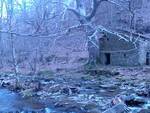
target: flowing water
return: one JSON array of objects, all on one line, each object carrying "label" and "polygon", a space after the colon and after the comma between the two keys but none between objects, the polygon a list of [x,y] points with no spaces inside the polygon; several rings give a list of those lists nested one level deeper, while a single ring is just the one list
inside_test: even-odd
[{"label": "flowing water", "polygon": [[21,98],[21,96],[16,93],[13,92],[6,89],[0,89],[0,112],[24,112],[22,111],[31,112],[38,112],[43,113],[41,112],[45,113],[54,112],[51,109],[47,108],[46,107],[43,103],[39,102],[38,99],[28,98],[25,99]]}]

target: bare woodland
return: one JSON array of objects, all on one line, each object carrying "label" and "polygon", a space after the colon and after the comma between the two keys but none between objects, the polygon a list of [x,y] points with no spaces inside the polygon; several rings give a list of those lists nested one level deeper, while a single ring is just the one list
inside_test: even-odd
[{"label": "bare woodland", "polygon": [[[0,65],[1,69],[6,69],[13,72],[17,73],[21,72],[21,68],[23,68],[34,73],[37,72],[41,65],[47,65],[51,61],[56,60],[57,55],[55,55],[57,48],[62,44],[60,40],[67,41],[71,36],[75,39],[79,39],[78,42],[73,41],[69,42],[68,41],[69,45],[75,45],[70,47],[64,43],[63,47],[72,50],[78,47],[81,48],[76,44],[82,45],[82,50],[87,51],[94,51],[95,49],[99,49],[98,45],[98,41],[99,33],[109,33],[115,35],[124,40],[128,41],[123,33],[123,35],[118,34],[116,29],[125,29],[138,34],[142,33],[137,29],[137,25],[136,11],[142,8],[142,3],[132,0],[69,0],[43,0],[45,1],[37,0],[33,0],[29,1],[23,0],[20,2],[16,0],[1,0],[0,3],[1,7],[0,34],[0,55]],[[96,63],[94,56],[98,53],[88,53],[89,58],[87,63]],[[116,14],[122,15],[126,15],[128,19],[122,19],[121,16],[117,16]],[[66,60],[69,54],[73,51],[69,51],[66,55]]]}]

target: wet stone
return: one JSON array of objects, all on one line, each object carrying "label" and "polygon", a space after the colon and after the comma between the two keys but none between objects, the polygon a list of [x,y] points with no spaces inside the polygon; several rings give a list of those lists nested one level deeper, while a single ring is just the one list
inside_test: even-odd
[{"label": "wet stone", "polygon": [[84,106],[84,109],[87,111],[95,109],[99,106],[96,105],[96,103],[92,102],[89,103]]},{"label": "wet stone", "polygon": [[145,97],[150,97],[150,85],[148,84],[144,85],[141,85],[142,88],[138,89],[136,93],[137,93],[137,95]]},{"label": "wet stone", "polygon": [[93,110],[88,111],[85,113],[103,113],[101,111],[97,109],[93,109]]},{"label": "wet stone", "polygon": [[36,95],[35,91],[32,89],[27,89],[25,90],[20,92],[20,93],[22,96],[23,97],[32,97]]},{"label": "wet stone", "polygon": [[79,93],[79,89],[75,87],[64,86],[61,90],[61,93],[64,94],[68,95],[77,94]]},{"label": "wet stone", "polygon": [[125,100],[126,105],[132,107],[140,107],[147,103],[147,102],[144,98],[138,97],[129,97],[129,98]]},{"label": "wet stone", "polygon": [[128,113],[128,108],[125,104],[121,103],[118,104],[107,110],[102,113]]},{"label": "wet stone", "polygon": [[140,90],[135,93],[139,96],[148,97],[149,95],[149,93],[145,90]]},{"label": "wet stone", "polygon": [[83,110],[82,107],[77,103],[69,101],[63,101],[55,103],[55,107],[59,109],[59,110],[63,112],[63,111],[68,113],[72,112],[77,113],[83,113],[84,112],[84,108]]},{"label": "wet stone", "polygon": [[138,112],[139,113],[150,113],[150,109],[143,109]]},{"label": "wet stone", "polygon": [[87,73],[90,73],[92,75],[104,75],[115,76],[121,74],[119,72],[107,70],[102,70],[94,69],[90,69],[92,70],[87,70]]}]

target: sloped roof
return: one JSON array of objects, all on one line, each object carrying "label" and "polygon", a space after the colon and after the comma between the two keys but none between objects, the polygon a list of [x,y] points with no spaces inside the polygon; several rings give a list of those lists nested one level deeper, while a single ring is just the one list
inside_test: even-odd
[{"label": "sloped roof", "polygon": [[150,34],[142,34],[134,32],[135,31],[132,32],[128,30],[119,30],[117,31],[121,34],[126,34],[124,35],[131,37],[129,36],[134,36],[132,37],[136,38],[146,41],[150,41]]}]

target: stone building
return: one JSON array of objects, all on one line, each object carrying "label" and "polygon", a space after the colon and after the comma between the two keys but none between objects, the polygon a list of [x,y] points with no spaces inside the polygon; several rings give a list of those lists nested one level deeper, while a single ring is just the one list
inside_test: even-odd
[{"label": "stone building", "polygon": [[97,62],[102,65],[107,65],[124,66],[131,66],[146,65],[150,65],[150,38],[146,36],[140,36],[137,34],[132,34],[132,37],[130,33],[130,36],[129,33],[126,33],[125,38],[128,40],[121,39],[115,35],[114,35],[107,33],[108,34],[104,33],[99,39],[99,50],[96,52],[99,53],[97,57]]}]

